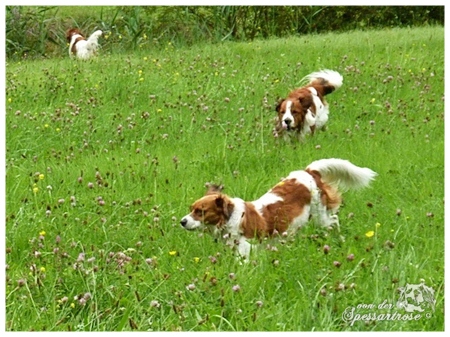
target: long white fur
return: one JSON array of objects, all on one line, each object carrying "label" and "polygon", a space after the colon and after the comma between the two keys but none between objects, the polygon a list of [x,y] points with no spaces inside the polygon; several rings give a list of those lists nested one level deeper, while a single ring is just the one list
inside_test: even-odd
[{"label": "long white fur", "polygon": [[324,70],[317,71],[305,76],[301,81],[303,83],[307,82],[310,83],[320,78],[322,78],[329,82],[332,85],[337,89],[341,87],[343,83],[343,78],[341,74],[336,71],[327,69],[322,69]]},{"label": "long white fur", "polygon": [[319,129],[320,129],[326,124],[328,120],[329,110],[328,104],[324,104],[320,98],[319,99],[317,91],[314,87],[309,87],[308,89],[312,94],[313,101],[316,108],[316,115],[317,116],[313,117],[309,110],[308,112],[311,116],[312,120],[308,119],[308,114],[306,116],[306,123],[304,124],[308,124],[308,126],[307,130],[310,131],[310,127],[314,125]]},{"label": "long white fur", "polygon": [[307,169],[318,171],[321,175],[323,181],[331,185],[338,186],[339,189],[343,191],[350,189],[356,189],[368,186],[371,181],[377,176],[377,173],[368,168],[358,167],[347,160],[332,158],[328,159],[323,159],[315,161],[308,165]]},{"label": "long white fur", "polygon": [[[102,34],[102,30],[98,30],[93,33],[90,36],[87,40],[81,40],[76,43],[76,56],[81,59],[88,59],[93,56],[94,56],[96,51],[98,47],[98,39]],[[77,34],[71,37],[71,41],[69,47],[69,54],[72,55],[72,47],[78,37],[81,37],[81,35]]]}]

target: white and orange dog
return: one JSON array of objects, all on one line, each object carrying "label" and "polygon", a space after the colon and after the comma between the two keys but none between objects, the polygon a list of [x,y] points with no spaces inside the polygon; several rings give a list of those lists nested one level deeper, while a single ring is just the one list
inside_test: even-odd
[{"label": "white and orange dog", "polygon": [[323,129],[328,120],[329,110],[329,106],[324,97],[342,86],[343,78],[338,72],[331,70],[322,70],[310,74],[304,77],[301,82],[303,83],[308,82],[302,87],[291,91],[287,97],[279,101],[276,107],[277,114],[275,132],[276,137],[283,133],[285,137],[289,134],[295,134],[301,141],[307,133],[313,135],[316,129]]},{"label": "white and orange dog", "polygon": [[77,58],[86,60],[96,55],[98,47],[98,38],[102,35],[102,31],[100,30],[95,31],[88,39],[85,38],[78,28],[72,28],[67,31],[66,36],[67,40],[69,44],[69,57],[75,55]]},{"label": "white and orange dog", "polygon": [[227,244],[236,247],[241,256],[248,259],[252,246],[247,240],[253,238],[260,239],[278,234],[285,235],[291,235],[311,220],[322,226],[339,225],[337,212],[342,200],[339,190],[355,189],[368,186],[377,174],[369,168],[361,168],[346,160],[340,159],[323,159],[312,162],[305,170],[293,171],[265,194],[255,201],[247,202],[239,198],[233,198],[221,193],[222,187],[211,185],[206,194],[191,205],[191,212],[181,219],[181,226],[188,230],[203,229],[211,230],[215,235],[224,239]]}]

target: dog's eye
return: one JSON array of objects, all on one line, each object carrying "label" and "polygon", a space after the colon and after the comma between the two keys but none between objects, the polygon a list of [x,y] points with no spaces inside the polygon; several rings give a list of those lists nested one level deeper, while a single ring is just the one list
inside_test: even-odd
[{"label": "dog's eye", "polygon": [[197,207],[194,211],[194,214],[198,215],[202,215],[204,212],[202,209],[198,208]]}]

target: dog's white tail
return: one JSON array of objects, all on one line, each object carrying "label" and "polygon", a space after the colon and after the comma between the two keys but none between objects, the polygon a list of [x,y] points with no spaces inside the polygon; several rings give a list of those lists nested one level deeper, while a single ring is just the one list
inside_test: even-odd
[{"label": "dog's white tail", "polygon": [[335,90],[341,87],[343,83],[343,78],[341,74],[336,71],[327,69],[326,69],[315,72],[314,72],[304,77],[301,82],[309,82],[307,83],[312,84],[315,82],[321,82],[328,85],[332,86]]},{"label": "dog's white tail", "polygon": [[347,160],[331,158],[329,159],[323,159],[312,162],[306,169],[319,172],[323,181],[331,185],[335,185],[342,190],[355,189],[365,187],[376,177],[377,173],[368,168],[362,168],[353,164]]},{"label": "dog's white tail", "polygon": [[98,30],[96,31],[90,35],[87,41],[89,45],[94,46],[96,47],[98,42],[98,38],[102,35],[102,31],[100,30]]}]

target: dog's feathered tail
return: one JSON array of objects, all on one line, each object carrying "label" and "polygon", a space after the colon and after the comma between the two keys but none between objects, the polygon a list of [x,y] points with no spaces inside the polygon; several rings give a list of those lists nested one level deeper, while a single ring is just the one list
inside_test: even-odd
[{"label": "dog's feathered tail", "polygon": [[328,159],[323,159],[315,161],[308,165],[306,169],[319,172],[323,181],[328,184],[336,186],[339,189],[344,191],[350,189],[356,189],[368,186],[373,179],[377,176],[377,173],[368,168],[358,167],[347,160],[332,158]]},{"label": "dog's feathered tail", "polygon": [[323,93],[325,95],[331,93],[341,87],[343,83],[343,78],[341,74],[334,70],[324,69],[310,74],[304,77],[301,82],[303,83],[307,83],[315,87],[319,86],[324,88]]},{"label": "dog's feathered tail", "polygon": [[98,30],[91,34],[87,40],[87,42],[90,48],[95,49],[97,48],[98,44],[98,38],[102,35],[102,31],[100,30]]}]

